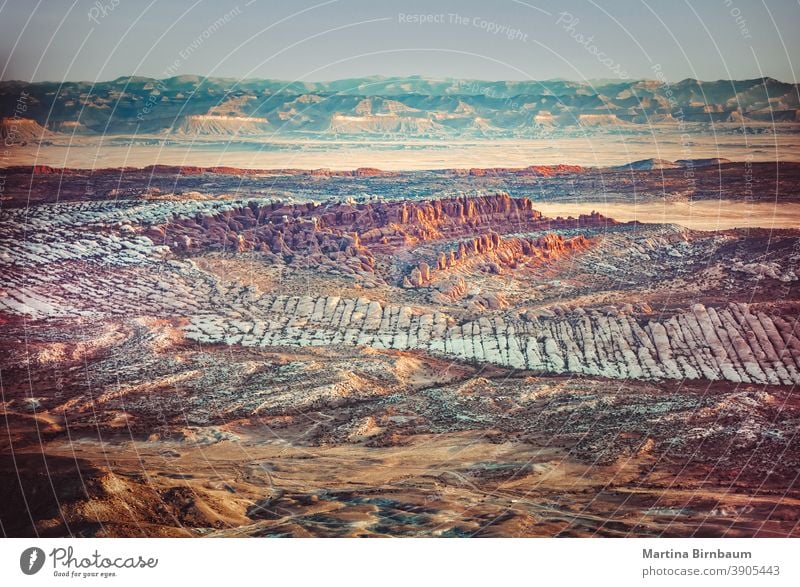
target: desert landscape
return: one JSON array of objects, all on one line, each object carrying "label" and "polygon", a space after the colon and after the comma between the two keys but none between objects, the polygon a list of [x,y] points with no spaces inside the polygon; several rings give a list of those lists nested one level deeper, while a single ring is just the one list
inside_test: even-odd
[{"label": "desert landscape", "polygon": [[47,165],[59,168],[143,167],[155,164],[178,166],[352,170],[358,167],[402,171],[473,167],[484,168],[571,164],[589,167],[625,166],[647,153],[656,160],[727,159],[742,162],[796,161],[800,146],[798,86],[768,77],[730,81],[668,80],[496,81],[377,76],[321,82],[239,79],[179,75],[164,79],[131,76],[105,82],[0,82],[0,136],[16,144],[4,157],[4,165]]},{"label": "desert landscape", "polygon": [[118,0],[1,1],[0,18],[0,539],[0,577],[42,584],[113,579],[115,586],[250,584],[355,586],[568,584],[572,585],[798,585],[795,543],[800,531],[800,88],[794,56],[800,55],[800,0],[649,2],[645,0],[451,0],[383,2],[373,0],[130,2]]},{"label": "desert landscape", "polygon": [[0,229],[3,418],[1,519],[4,534],[14,536],[731,536],[797,536],[800,507],[797,385],[800,381],[798,163],[652,159],[598,168],[571,164],[405,171],[376,169],[268,169],[163,165],[92,169],[16,166],[6,167]]}]

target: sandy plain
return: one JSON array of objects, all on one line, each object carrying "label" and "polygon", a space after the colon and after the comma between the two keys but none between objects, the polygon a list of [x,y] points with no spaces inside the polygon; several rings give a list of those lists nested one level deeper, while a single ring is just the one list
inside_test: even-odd
[{"label": "sandy plain", "polygon": [[482,167],[523,167],[528,165],[573,164],[594,167],[622,165],[638,160],[652,158],[672,160],[692,158],[726,158],[739,161],[800,161],[800,134],[789,131],[791,127],[773,129],[766,125],[759,134],[749,135],[736,134],[736,125],[720,125],[686,139],[672,127],[652,127],[638,134],[589,131],[569,136],[544,135],[535,139],[452,140],[431,139],[407,140],[395,137],[353,140],[331,137],[324,140],[309,138],[288,139],[280,138],[257,140],[237,138],[218,138],[176,139],[159,135],[134,137],[109,135],[105,137],[65,136],[41,146],[31,144],[13,149],[3,160],[4,165],[50,165],[56,167],[91,168],[127,166],[140,167],[155,164],[212,166],[221,165],[245,168],[307,168],[352,169],[356,167],[375,167],[387,170],[410,170]]},{"label": "sandy plain", "polygon": [[675,224],[696,230],[710,231],[737,228],[789,229],[800,227],[800,204],[794,203],[775,204],[740,202],[725,200],[714,201],[649,203],[635,204],[607,203],[555,203],[537,202],[536,207],[547,216],[553,217],[562,216],[577,216],[595,211],[623,222],[636,221],[647,223]]}]

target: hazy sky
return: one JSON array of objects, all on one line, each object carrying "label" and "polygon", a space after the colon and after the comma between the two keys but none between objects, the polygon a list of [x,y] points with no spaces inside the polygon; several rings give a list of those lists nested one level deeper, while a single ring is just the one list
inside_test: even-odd
[{"label": "hazy sky", "polygon": [[754,78],[765,76],[796,82],[800,69],[800,4],[795,0],[615,0],[557,2],[546,0],[389,1],[375,0],[280,1],[273,0],[0,0],[0,63],[2,79],[43,80],[105,80],[131,75],[158,77],[185,74],[208,76],[275,78],[289,80],[323,80],[379,74],[488,79],[540,79],[655,78],[656,67],[671,81],[691,77],[705,80]]}]

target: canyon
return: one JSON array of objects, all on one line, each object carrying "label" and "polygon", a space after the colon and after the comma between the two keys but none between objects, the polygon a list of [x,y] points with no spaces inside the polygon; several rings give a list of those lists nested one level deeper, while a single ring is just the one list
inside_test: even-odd
[{"label": "canyon", "polygon": [[[5,487],[0,509],[4,530],[15,535],[170,536],[788,536],[797,534],[798,403],[794,387],[800,382],[800,230],[752,227],[698,230],[676,224],[616,220],[598,212],[552,217],[539,211],[537,200],[514,192],[528,178],[591,193],[599,171],[566,166],[412,172],[203,169],[199,167],[88,170],[41,167],[8,168],[0,220],[2,410],[8,433],[0,442],[0,470],[19,481]],[[645,187],[678,167],[649,163],[642,169],[605,170],[605,179],[631,177]],[[716,160],[706,166],[708,177],[733,177],[743,168]],[[428,195],[407,197],[411,185]],[[797,195],[783,183],[787,201]]]}]

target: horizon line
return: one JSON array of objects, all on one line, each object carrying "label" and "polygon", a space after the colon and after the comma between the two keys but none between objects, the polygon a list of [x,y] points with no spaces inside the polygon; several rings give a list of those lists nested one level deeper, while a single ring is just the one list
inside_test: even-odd
[{"label": "horizon line", "polygon": [[714,80],[704,80],[688,77],[673,81],[650,78],[627,78],[623,79],[603,78],[590,78],[581,80],[564,78],[530,79],[492,79],[426,76],[417,74],[407,75],[392,75],[374,74],[363,76],[347,77],[322,80],[290,80],[266,77],[245,77],[241,78],[224,76],[205,76],[198,74],[183,74],[167,77],[156,77],[140,75],[119,76],[115,78],[102,80],[46,80],[28,81],[20,79],[0,80],[0,84],[11,84],[15,83],[28,85],[45,84],[104,84],[118,82],[124,80],[136,80],[168,81],[183,78],[195,78],[201,81],[220,80],[242,82],[275,82],[287,85],[296,84],[328,84],[340,82],[363,80],[416,80],[434,82],[469,82],[492,83],[568,83],[588,85],[606,85],[647,82],[671,85],[687,82],[708,83],[753,81],[759,82],[773,81],[782,84],[799,86],[800,82],[783,81],[768,75],[752,78],[721,78]]}]

